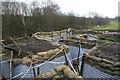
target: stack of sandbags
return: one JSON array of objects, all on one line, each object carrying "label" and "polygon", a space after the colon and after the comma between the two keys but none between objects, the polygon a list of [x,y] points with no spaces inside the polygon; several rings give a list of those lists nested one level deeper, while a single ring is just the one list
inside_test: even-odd
[{"label": "stack of sandbags", "polygon": [[[59,66],[54,69],[49,71],[49,72],[42,74],[39,75],[35,78],[42,78],[40,79],[45,78],[52,78],[53,79],[62,78],[67,77],[69,79],[82,80],[84,79],[80,76],[74,73],[69,67],[65,65],[60,65],[62,66]],[[61,76],[61,75],[56,75],[60,72],[62,72],[63,75],[62,76],[61,78]]]}]

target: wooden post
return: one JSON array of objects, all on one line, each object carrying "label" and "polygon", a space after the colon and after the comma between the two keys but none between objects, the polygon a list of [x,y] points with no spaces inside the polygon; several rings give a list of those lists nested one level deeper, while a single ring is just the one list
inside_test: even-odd
[{"label": "wooden post", "polygon": [[85,53],[83,53],[82,59],[81,68],[80,75],[83,76],[83,72],[84,64]]},{"label": "wooden post", "polygon": [[67,35],[67,28],[66,30],[66,37]]},{"label": "wooden post", "polygon": [[[36,77],[35,68],[33,68],[33,72],[35,78]],[[32,66],[33,66],[33,65],[32,64]]]},{"label": "wooden post", "polygon": [[40,71],[39,73],[40,69],[38,66],[37,71],[37,77],[40,73]]},{"label": "wooden post", "polygon": [[11,37],[9,38],[17,45],[16,41]]},{"label": "wooden post", "polygon": [[62,36],[61,35],[61,30],[60,33],[60,40]]},{"label": "wooden post", "polygon": [[10,80],[12,79],[12,68],[13,56],[13,51],[11,51],[11,55],[10,66]]},{"label": "wooden post", "polygon": [[1,75],[0,80],[7,80],[1,73],[0,77]]},{"label": "wooden post", "polygon": [[[2,77],[4,77],[2,74],[2,63],[0,65],[0,80],[2,80]],[[1,58],[0,62],[2,62],[2,60]]]},{"label": "wooden post", "polygon": [[52,34],[52,41],[54,41],[53,36],[53,31]]},{"label": "wooden post", "polygon": [[[33,63],[34,62],[32,56],[33,55],[31,55],[32,67],[34,66]],[[35,68],[33,68],[33,72],[35,78],[36,77]]]},{"label": "wooden post", "polygon": [[65,49],[63,49],[65,60],[66,61],[66,65],[68,65],[68,62]]},{"label": "wooden post", "polygon": [[71,30],[71,35],[73,35],[73,30]]},{"label": "wooden post", "polygon": [[77,61],[81,60],[79,59],[80,55],[80,39],[78,42],[79,49],[78,52],[78,56]]}]

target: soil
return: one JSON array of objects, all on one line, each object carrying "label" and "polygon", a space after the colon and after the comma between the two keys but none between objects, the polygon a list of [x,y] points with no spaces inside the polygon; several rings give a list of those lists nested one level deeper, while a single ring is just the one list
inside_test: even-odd
[{"label": "soil", "polygon": [[97,57],[98,57],[110,60],[115,61],[120,61],[120,57],[119,59],[120,55],[120,48],[119,50],[120,44],[103,44],[105,45],[101,45],[98,49],[98,50],[91,54],[93,55]]},{"label": "soil", "polygon": [[104,40],[108,40],[114,42],[120,43],[120,34],[113,35],[109,34],[105,34],[103,35],[99,35],[99,39]]},{"label": "soil", "polygon": [[18,53],[21,48],[21,53],[24,52],[24,53],[27,52],[35,54],[38,52],[43,52],[53,49],[57,48],[59,46],[53,46],[52,44],[45,40],[40,40],[34,38],[30,38],[26,39],[22,39],[15,42],[20,43],[18,44],[13,44],[8,47],[11,48],[17,51]]}]

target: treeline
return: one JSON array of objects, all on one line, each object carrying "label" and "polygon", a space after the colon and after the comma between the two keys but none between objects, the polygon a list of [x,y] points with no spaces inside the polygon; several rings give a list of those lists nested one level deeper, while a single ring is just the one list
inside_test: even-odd
[{"label": "treeline", "polygon": [[7,40],[11,37],[9,36],[16,37],[27,35],[30,35],[38,31],[51,31],[60,30],[68,28],[84,29],[89,27],[88,26],[106,25],[109,24],[109,19],[107,18],[103,18],[99,16],[99,15],[95,13],[90,16],[89,18],[83,17],[76,17],[73,13],[63,14],[62,14],[58,5],[54,3],[49,0],[48,0],[45,2],[37,3],[39,2],[33,2],[30,4],[29,5],[22,2],[2,2],[2,30],[2,36],[4,40]]}]

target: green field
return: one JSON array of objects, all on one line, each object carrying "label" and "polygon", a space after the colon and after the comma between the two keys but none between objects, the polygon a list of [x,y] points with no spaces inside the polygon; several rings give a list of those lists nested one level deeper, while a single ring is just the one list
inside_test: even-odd
[{"label": "green field", "polygon": [[118,23],[120,26],[120,20],[119,22],[117,21],[110,21],[110,25],[105,25],[97,27],[96,27],[93,29],[100,30],[120,30],[120,28],[118,28]]}]

